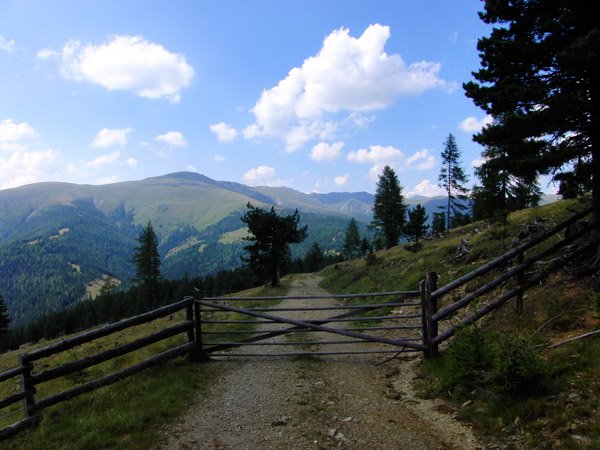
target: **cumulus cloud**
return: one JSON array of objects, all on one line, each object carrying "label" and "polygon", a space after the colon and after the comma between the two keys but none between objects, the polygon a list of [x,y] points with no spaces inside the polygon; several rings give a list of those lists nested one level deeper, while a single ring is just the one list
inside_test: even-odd
[{"label": "cumulus cloud", "polygon": [[219,163],[224,161],[225,159],[226,158],[218,154],[214,154],[213,159],[215,162]]},{"label": "cumulus cloud", "polygon": [[121,157],[121,151],[115,151],[110,153],[99,156],[91,160],[80,160],[76,163],[68,163],[67,168],[69,174],[74,176],[85,177],[89,176],[89,170],[99,170],[114,163]]},{"label": "cumulus cloud", "polygon": [[429,149],[422,149],[408,156],[401,150],[392,146],[385,146],[374,145],[367,149],[360,149],[356,151],[349,152],[347,156],[348,161],[352,162],[373,164],[369,171],[369,178],[376,181],[386,165],[388,165],[398,172],[402,173],[408,170],[416,170],[420,171],[430,169],[434,167],[436,162],[435,156],[431,155]]},{"label": "cumulus cloud", "polygon": [[210,131],[216,134],[217,137],[220,142],[231,142],[237,137],[237,133],[236,129],[232,127],[228,124],[224,122],[219,123],[215,124],[209,126]]},{"label": "cumulus cloud", "polygon": [[487,125],[492,124],[493,120],[492,116],[488,114],[480,119],[478,119],[474,116],[470,116],[466,118],[459,124],[459,128],[463,131],[467,133],[475,133],[481,131],[481,129]]},{"label": "cumulus cloud", "polygon": [[337,159],[342,155],[341,150],[345,144],[342,142],[338,142],[331,144],[324,142],[320,142],[314,146],[312,150],[310,155],[311,159],[318,162],[327,161],[331,161]]},{"label": "cumulus cloud", "polygon": [[181,132],[175,131],[169,131],[169,132],[156,136],[155,139],[156,141],[165,143],[172,147],[178,147],[183,148],[187,146],[187,142]]},{"label": "cumulus cloud", "polygon": [[134,169],[138,168],[139,164],[139,163],[137,160],[133,158],[128,158],[126,162],[129,167]]},{"label": "cumulus cloud", "polygon": [[131,128],[119,129],[112,129],[104,128],[99,131],[92,143],[90,145],[95,148],[105,148],[113,146],[118,145],[122,147],[127,143],[127,136],[132,130]]},{"label": "cumulus cloud", "polygon": [[347,184],[348,180],[349,182],[350,174],[348,173],[345,174],[340,176],[336,176],[334,179],[334,184],[335,182],[336,186],[341,187]]},{"label": "cumulus cloud", "polygon": [[21,150],[24,148],[20,142],[21,141],[35,137],[37,133],[33,127],[26,122],[14,123],[12,119],[8,118],[0,122],[0,150],[5,150],[14,151]]},{"label": "cumulus cloud", "polygon": [[61,156],[59,152],[51,149],[41,151],[16,151],[6,158],[3,158],[0,154],[0,189],[7,189],[41,181],[58,180],[57,167]]},{"label": "cumulus cloud", "polygon": [[98,184],[112,184],[118,182],[119,178],[117,175],[111,175],[113,176],[104,177],[97,179],[96,182]]},{"label": "cumulus cloud", "polygon": [[413,190],[407,193],[408,196],[414,196],[418,195],[428,197],[443,196],[447,194],[445,190],[438,185],[434,183],[427,179],[424,179],[419,183],[415,186]]},{"label": "cumulus cloud", "polygon": [[[319,53],[306,59],[300,67],[295,67],[274,87],[264,90],[252,110],[256,122],[244,130],[244,136],[248,138],[267,135],[283,139],[292,150],[312,139],[322,138],[323,124],[329,129],[334,129],[338,123],[327,117],[340,113],[363,113],[387,108],[403,95],[417,95],[427,90],[448,87],[448,83],[439,77],[440,63],[421,61],[407,64],[399,54],[388,54],[383,49],[390,36],[390,27],[373,23],[358,38],[351,36],[348,29],[342,28],[334,31],[327,36]],[[357,126],[366,126],[369,120],[358,120]],[[315,122],[322,125],[314,127]]]},{"label": "cumulus cloud", "polygon": [[247,171],[242,177],[244,182],[250,185],[279,186],[290,185],[293,180],[284,180],[277,178],[277,174],[275,168],[268,166],[262,165]]},{"label": "cumulus cloud", "polygon": [[475,168],[478,168],[482,166],[487,160],[486,158],[482,157],[478,158],[477,158],[471,162],[471,166]]},{"label": "cumulus cloud", "polygon": [[13,50],[15,46],[15,41],[13,40],[9,40],[3,36],[1,34],[0,37],[0,50],[4,51],[10,54]]},{"label": "cumulus cloud", "polygon": [[89,82],[100,85],[109,90],[131,90],[138,96],[153,99],[163,98],[175,103],[180,102],[180,90],[188,88],[194,76],[194,69],[188,64],[184,55],[170,52],[161,45],[147,41],[141,36],[112,36],[100,45],[89,44],[83,45],[77,41],[69,41],[60,52],[49,49],[40,50],[37,55],[41,59],[60,58],[60,72],[65,78]]}]

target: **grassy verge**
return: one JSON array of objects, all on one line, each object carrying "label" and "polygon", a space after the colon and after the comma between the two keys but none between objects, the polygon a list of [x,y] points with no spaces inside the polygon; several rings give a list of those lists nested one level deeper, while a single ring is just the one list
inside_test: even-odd
[{"label": "grassy verge", "polygon": [[[171,422],[208,390],[218,375],[215,368],[209,364],[191,363],[184,357],[170,361],[108,386],[44,410],[39,425],[2,443],[2,448],[29,449],[144,449],[155,445],[165,438],[159,433],[163,426]],[[40,399],[113,372],[146,359],[150,356],[185,342],[185,335],[179,335],[148,347],[61,378],[37,386],[36,398]],[[184,320],[184,312],[122,331],[39,361],[35,367],[36,371],[44,370],[127,343]],[[34,345],[25,345],[18,351],[6,353],[0,357],[0,372],[17,366],[18,354],[48,345],[52,342],[41,342]],[[288,286],[285,282],[277,288],[258,288],[241,292],[240,296],[277,296],[287,293]],[[1,428],[22,418],[22,407],[19,403],[1,411],[4,415],[0,417]],[[17,378],[0,383],[0,399],[21,389]],[[235,329],[237,325],[214,325],[224,330]],[[243,306],[264,306],[257,302],[242,302]],[[239,334],[224,336],[228,340],[242,339]],[[252,323],[245,328],[252,329]]]}]

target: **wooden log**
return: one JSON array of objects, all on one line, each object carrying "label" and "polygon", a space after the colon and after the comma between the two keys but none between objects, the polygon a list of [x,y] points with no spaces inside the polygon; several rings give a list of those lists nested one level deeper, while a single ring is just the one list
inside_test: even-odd
[{"label": "wooden log", "polygon": [[427,356],[431,357],[435,357],[439,355],[438,344],[434,341],[438,334],[438,322],[431,317],[437,312],[438,307],[437,298],[431,294],[437,289],[437,282],[438,276],[436,272],[427,272],[425,287],[427,306],[427,325],[428,335],[430,340],[428,349]]},{"label": "wooden log", "polygon": [[[329,319],[328,322],[342,322],[365,321],[365,322],[372,321],[419,318],[420,314],[408,314],[406,315],[374,316],[366,317],[343,318],[337,319]],[[261,320],[239,319],[237,320],[234,319],[230,320],[202,320],[201,323],[206,324],[268,324],[273,323],[273,320]],[[243,309],[245,311],[255,312],[253,310]],[[224,305],[220,305],[218,309],[222,309]],[[234,312],[239,312],[237,308]],[[238,309],[242,311],[242,308]]]},{"label": "wooden log", "polygon": [[6,371],[1,373],[0,374],[0,382],[4,381],[11,378],[21,375],[27,370],[27,367],[21,366]]},{"label": "wooden log", "polygon": [[[314,356],[341,355],[350,355],[373,354],[390,354],[388,353],[398,354],[399,350],[397,348],[392,350],[391,349],[387,350],[381,349],[382,350],[346,351],[333,351],[297,352],[275,353],[220,353],[212,356],[219,357],[281,357]],[[402,349],[403,353],[422,351],[417,349]]]},{"label": "wooden log", "polygon": [[56,378],[70,374],[129,353],[137,350],[170,337],[193,329],[194,325],[194,321],[188,321],[162,330],[153,334],[115,348],[92,355],[34,375],[31,378],[32,385],[35,385],[52,380]]},{"label": "wooden log", "polygon": [[[256,312],[241,308],[235,308],[224,305],[219,305],[219,309],[229,311],[269,320],[274,322],[285,323],[299,326],[303,328],[310,328],[316,330],[369,341],[378,343],[382,343],[399,346],[404,346],[414,348],[420,350],[424,350],[424,345],[406,342],[400,342],[396,340],[372,336],[360,333],[350,332],[315,324],[310,322],[288,318],[279,317],[263,313]],[[204,304],[208,302],[199,301],[200,303]],[[420,318],[420,315],[415,316]],[[341,320],[345,319],[337,319]]]},{"label": "wooden log", "polygon": [[194,347],[195,343],[187,343],[175,348],[165,351],[142,362],[133,365],[106,376],[83,384],[43,399],[36,402],[34,409],[36,412],[44,409],[48,407],[73,398],[101,387],[109,385],[132,375],[153,366],[176,357],[185,355]]},{"label": "wooden log", "polygon": [[193,297],[188,297],[183,300],[157,309],[140,315],[136,316],[86,332],[80,335],[68,338],[45,347],[31,351],[22,355],[25,362],[30,362],[70,349],[74,347],[111,334],[115,332],[148,322],[168,315],[183,309],[193,302]]},{"label": "wooden log", "polygon": [[7,397],[6,397],[1,400],[0,401],[0,409],[4,408],[19,401],[24,399],[25,397],[25,392],[20,392]]},{"label": "wooden log", "polygon": [[21,366],[25,368],[23,372],[21,381],[23,394],[23,401],[24,417],[28,418],[33,416],[33,408],[35,401],[34,396],[35,392],[35,388],[31,381],[32,363],[26,363],[24,360],[23,355],[20,355],[20,360]]},{"label": "wooden log", "polygon": [[399,298],[414,297],[418,297],[420,291],[395,291],[391,292],[382,292],[358,294],[341,294],[317,296],[284,296],[262,297],[205,297],[201,299],[204,301],[276,301],[293,299],[304,300],[327,299],[349,299],[373,297],[394,296],[398,296]]},{"label": "wooden log", "polygon": [[13,436],[18,433],[34,426],[39,420],[39,416],[32,416],[15,423],[0,430],[0,441],[5,440]]},{"label": "wooden log", "polygon": [[261,312],[267,312],[304,311],[317,311],[340,310],[362,309],[366,306],[368,306],[373,309],[385,308],[387,307],[410,306],[420,306],[420,303],[416,302],[405,302],[401,303],[395,302],[368,305],[349,305],[339,306],[317,307],[288,307],[260,308],[250,307],[249,310]]},{"label": "wooden log", "polygon": [[574,337],[564,340],[549,346],[548,349],[553,349],[561,346],[565,344],[585,338],[600,334],[600,330],[597,330],[590,332]]},{"label": "wooden log", "polygon": [[[543,258],[553,254],[566,245],[571,241],[565,239],[553,245],[539,254],[508,270],[493,280],[471,293],[451,304],[441,309],[433,316],[433,320],[439,321],[449,316],[456,311],[467,305],[476,298],[490,291],[516,275],[520,274]],[[571,240],[576,239],[592,229],[588,227],[587,229],[581,230],[572,236]],[[555,262],[564,262],[564,257],[555,260]],[[521,280],[522,285],[525,280]]]},{"label": "wooden log", "polygon": [[[586,209],[566,220],[554,228],[534,239],[517,247],[487,263],[475,270],[434,291],[432,295],[438,298],[467,282],[490,271],[495,268],[501,266],[522,252],[544,241],[591,213],[594,209],[594,206]],[[593,225],[598,227],[598,224]]]}]

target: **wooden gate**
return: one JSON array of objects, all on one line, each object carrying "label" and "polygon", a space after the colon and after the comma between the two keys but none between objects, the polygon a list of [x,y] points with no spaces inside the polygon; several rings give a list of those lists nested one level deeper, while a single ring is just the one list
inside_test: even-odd
[{"label": "wooden gate", "polygon": [[[396,353],[404,351],[424,351],[426,347],[422,343],[422,312],[420,291],[398,291],[363,294],[327,295],[319,296],[243,297],[216,297],[200,298],[196,300],[198,318],[197,329],[202,354],[206,356],[282,356]],[[251,347],[252,351],[225,352],[231,348]],[[286,339],[279,338],[287,334]]]}]

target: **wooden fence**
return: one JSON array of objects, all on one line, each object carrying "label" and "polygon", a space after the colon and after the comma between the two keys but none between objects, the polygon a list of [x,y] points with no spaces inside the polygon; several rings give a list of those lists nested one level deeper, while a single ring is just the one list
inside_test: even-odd
[{"label": "wooden fence", "polygon": [[[565,251],[568,245],[585,236],[591,236],[591,231],[600,229],[600,223],[589,220],[569,233],[565,232],[565,237],[561,237],[559,233],[592,214],[595,208],[588,208],[570,218],[548,231],[522,244],[469,273],[442,287],[437,287],[437,274],[429,272],[421,284],[421,292],[423,308],[423,345],[428,349],[424,351],[426,356],[437,356],[439,349],[439,344],[454,335],[459,328],[477,321],[513,298],[517,298],[517,309],[522,310],[523,293],[526,289],[539,283],[551,273],[563,268],[567,263],[600,244],[600,237],[590,238],[585,245],[577,246],[569,251]],[[442,299],[468,282],[488,276],[494,271],[502,271],[491,280],[457,300],[438,308]],[[463,318],[447,326],[443,331],[439,332],[440,322],[450,320],[460,310],[468,307],[484,296],[490,300]],[[560,240],[550,245],[550,240],[558,236]],[[553,257],[547,264],[544,259]],[[555,256],[562,251],[561,256]],[[532,270],[537,264],[537,270]]]},{"label": "wooden fence", "polygon": [[[38,421],[42,410],[56,404],[113,383],[159,363],[187,354],[193,359],[200,359],[211,353],[242,345],[249,345],[257,341],[302,329],[306,331],[325,331],[351,338],[393,345],[399,348],[406,347],[414,351],[423,351],[426,357],[438,355],[439,344],[448,339],[462,326],[475,322],[513,298],[517,298],[517,307],[522,309],[522,297],[524,291],[590,248],[600,244],[600,238],[588,239],[587,244],[578,246],[572,251],[564,251],[568,245],[598,229],[600,224],[590,222],[551,245],[550,240],[564,230],[593,213],[591,208],[572,217],[551,230],[513,249],[473,271],[440,288],[437,287],[437,274],[429,273],[421,283],[419,291],[363,294],[358,296],[373,296],[392,295],[394,300],[380,304],[331,307],[326,309],[344,309],[348,311],[333,317],[316,320],[298,320],[266,314],[278,308],[234,308],[214,301],[221,299],[195,299],[189,296],[176,303],[77,335],[21,355],[19,367],[0,373],[0,383],[20,376],[22,390],[0,400],[0,410],[23,401],[23,419],[0,430],[0,441],[32,426]],[[356,314],[396,305],[414,306],[421,303],[421,325],[397,325],[396,329],[421,328],[421,343],[416,343],[414,338],[388,339],[384,337],[374,339],[356,329],[342,330],[324,326],[329,322],[357,320]],[[113,373],[41,399],[36,398],[36,386],[143,348],[182,333],[187,333],[187,342]],[[117,332],[161,318],[185,309],[186,313],[185,321],[123,345],[46,370],[36,371],[35,363],[43,358],[67,351],[77,346]],[[235,342],[223,342],[203,347],[202,337],[212,334],[202,330],[202,324],[211,323],[210,319],[202,318],[201,306],[246,314],[253,323],[263,320],[291,325],[291,328],[267,332]],[[498,276],[457,300],[440,307],[444,297],[472,280],[488,278],[494,270],[504,270]],[[440,325],[451,320],[460,310],[472,305],[474,300],[488,298],[480,308],[446,326],[440,333]],[[526,272],[547,257],[554,258],[533,273]],[[420,302],[406,304],[405,300],[420,294]],[[502,290],[494,296],[490,295],[494,290]],[[354,295],[341,295],[335,297],[348,298]],[[234,297],[226,301],[236,301]],[[382,330],[391,327],[381,326]]]},{"label": "wooden fence", "polygon": [[[34,425],[39,419],[42,410],[56,404],[113,383],[162,362],[187,354],[194,359],[197,355],[197,342],[195,338],[194,301],[193,297],[186,297],[182,301],[136,316],[113,323],[20,355],[20,366],[0,374],[0,382],[16,377],[21,377],[21,391],[0,400],[0,409],[21,401],[23,402],[23,419],[0,430],[0,441]],[[76,386],[59,393],[40,399],[36,398],[36,386],[63,376],[68,375],[148,346],[181,333],[187,333],[187,342],[153,356],[143,361],[102,377]],[[82,344],[91,342],[105,336],[170,315],[184,309],[186,310],[186,321],[114,348],[64,364],[60,366],[34,373],[36,361],[71,349]]]}]

